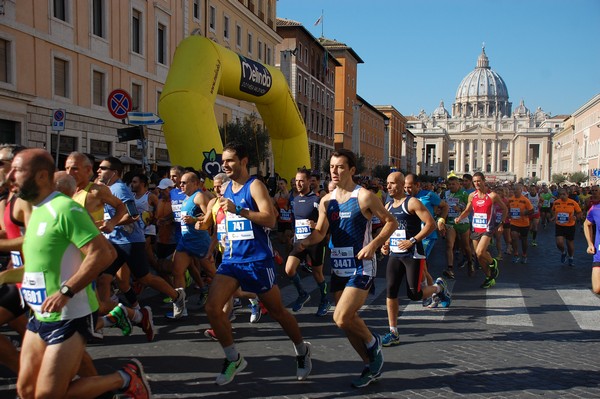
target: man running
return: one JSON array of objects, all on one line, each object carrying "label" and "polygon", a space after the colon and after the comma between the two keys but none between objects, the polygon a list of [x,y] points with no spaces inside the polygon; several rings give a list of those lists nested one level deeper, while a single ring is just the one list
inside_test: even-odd
[{"label": "man running", "polygon": [[445,201],[448,206],[448,215],[445,222],[446,232],[446,250],[447,268],[444,272],[445,276],[451,279],[455,279],[454,268],[454,249],[456,242],[463,253],[467,260],[469,274],[472,274],[473,266],[471,247],[469,240],[469,235],[470,225],[468,219],[463,220],[458,224],[455,219],[466,207],[468,200],[468,195],[465,190],[461,187],[457,176],[452,176],[448,178],[448,189],[445,193]]},{"label": "man running", "polygon": [[[589,211],[584,222],[584,233],[588,245],[587,249],[587,253],[593,255],[591,280],[592,284],[592,290],[596,295],[600,295],[600,206],[594,205]],[[594,229],[594,224],[595,226],[595,232]]]},{"label": "man running", "polygon": [[[295,312],[299,312],[310,299],[310,294],[303,289],[297,269],[300,264],[301,260],[305,260],[308,255],[312,261],[312,274],[316,282],[319,289],[321,299],[316,314],[318,316],[325,316],[330,309],[331,305],[327,297],[327,285],[323,272],[323,262],[326,240],[325,239],[315,245],[299,252],[294,249],[288,256],[285,268],[286,273],[290,278],[298,292],[298,297],[291,308]],[[295,241],[301,240],[309,236],[314,228],[318,219],[320,197],[312,190],[309,184],[309,180],[311,176],[309,170],[303,169],[297,172],[295,180],[298,194],[294,199],[293,211],[294,219],[294,237]]]},{"label": "man running", "polygon": [[18,195],[35,206],[28,225],[22,250],[26,261],[21,291],[23,297],[34,313],[28,324],[21,350],[21,362],[17,384],[17,390],[20,398],[47,397],[55,398],[70,397],[96,397],[110,391],[120,389],[128,396],[136,398],[149,398],[150,388],[140,363],[134,359],[117,372],[101,376],[75,378],[85,351],[86,339],[93,337],[98,304],[91,282],[116,256],[115,251],[98,230],[85,210],[69,197],[53,190],[54,162],[49,152],[40,149],[24,150],[14,158],[9,176]]},{"label": "man running", "polygon": [[411,196],[404,193],[404,175],[399,172],[392,172],[387,179],[387,187],[389,195],[393,198],[393,202],[389,204],[388,210],[398,220],[398,227],[387,242],[382,246],[383,255],[390,255],[386,268],[387,296],[386,303],[389,326],[389,331],[383,338],[383,346],[395,346],[400,344],[400,339],[397,327],[399,308],[398,294],[401,283],[406,275],[407,296],[414,301],[419,301],[425,296],[430,297],[435,295],[448,307],[451,301],[445,281],[441,278],[437,278],[434,285],[422,287],[420,279],[424,268],[425,252],[422,242],[435,228],[435,222],[425,205]]},{"label": "man running", "polygon": [[250,177],[248,170],[248,156],[247,149],[239,143],[229,143],[224,147],[222,157],[224,171],[231,180],[219,201],[221,207],[226,213],[226,224],[227,238],[222,261],[213,280],[206,306],[206,310],[211,326],[226,354],[222,370],[215,381],[218,386],[230,383],[236,375],[247,366],[247,362],[235,347],[228,315],[223,312],[223,308],[240,286],[243,290],[257,293],[260,299],[273,319],[279,323],[294,344],[296,355],[297,371],[296,376],[298,380],[306,380],[312,368],[310,343],[304,341],[296,320],[285,308],[282,302],[280,290],[276,283],[276,275],[273,252],[268,232],[276,223],[275,209],[265,185],[254,177]]},{"label": "man running", "polygon": [[490,288],[494,286],[499,273],[497,260],[492,257],[488,250],[488,246],[495,230],[503,228],[502,224],[496,223],[496,216],[494,213],[494,204],[503,211],[500,220],[505,220],[508,210],[505,204],[497,194],[493,193],[488,193],[488,190],[483,173],[477,171],[473,176],[472,182],[476,190],[469,195],[467,206],[463,212],[454,220],[458,222],[466,218],[473,212],[472,231],[471,237],[479,263],[484,271],[486,278],[480,288]]},{"label": "man running", "polygon": [[[523,195],[523,184],[516,184],[513,188],[513,195],[509,199],[509,206],[511,230],[511,238],[513,253],[512,263],[518,263],[520,260],[522,264],[526,264],[528,260],[527,256],[528,244],[528,238],[530,227],[530,215],[533,215],[534,209],[528,198]],[[521,258],[519,255],[519,241],[521,244]]]},{"label": "man running", "polygon": [[565,264],[568,256],[568,265],[574,267],[574,239],[577,219],[582,217],[582,211],[579,205],[575,200],[568,198],[568,194],[566,188],[560,188],[558,192],[558,199],[554,201],[551,211],[551,221],[556,223],[555,236],[557,248],[561,251],[561,263]]},{"label": "man running", "polygon": [[[334,191],[324,196],[319,204],[319,216],[317,224],[309,237],[296,243],[297,250],[301,251],[322,241],[330,228],[331,265],[332,273],[330,282],[336,305],[333,321],[344,331],[353,347],[365,363],[360,377],[351,382],[354,387],[364,387],[380,378],[384,360],[383,358],[381,337],[377,334],[373,334],[357,313],[364,304],[368,294],[373,288],[377,269],[375,256],[377,249],[387,241],[398,226],[397,220],[387,211],[378,197],[370,191],[354,183],[353,177],[356,172],[356,158],[354,153],[345,149],[339,149],[333,153],[330,159],[330,175],[337,186]],[[371,221],[374,214],[385,224],[376,239],[371,238]]]}]

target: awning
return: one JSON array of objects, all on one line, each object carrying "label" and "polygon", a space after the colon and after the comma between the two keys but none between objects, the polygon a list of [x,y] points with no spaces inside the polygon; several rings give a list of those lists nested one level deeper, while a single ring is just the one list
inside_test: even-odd
[{"label": "awning", "polygon": [[170,167],[171,165],[171,163],[166,161],[156,161],[155,164],[159,167]]},{"label": "awning", "polygon": [[119,157],[119,160],[124,164],[142,165],[142,162],[131,157],[126,155],[122,155],[124,156]]}]

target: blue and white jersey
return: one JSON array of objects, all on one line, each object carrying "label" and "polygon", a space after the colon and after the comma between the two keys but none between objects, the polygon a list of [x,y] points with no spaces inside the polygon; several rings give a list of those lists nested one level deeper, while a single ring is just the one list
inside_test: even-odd
[{"label": "blue and white jersey", "polygon": [[355,257],[363,247],[372,241],[372,222],[362,214],[357,197],[362,186],[357,185],[348,200],[342,204],[336,200],[337,188],[331,193],[327,211],[327,216],[330,226],[331,237],[330,241],[331,255],[331,264],[332,272],[341,277],[347,277],[355,275],[376,276],[376,258],[359,260]]},{"label": "blue and white jersey", "polygon": [[173,236],[174,242],[179,242],[181,235],[181,208],[182,204],[186,197],[184,192],[178,188],[173,188],[170,192],[171,205],[174,217],[173,230]]},{"label": "blue and white jersey", "polygon": [[417,235],[421,231],[422,222],[418,215],[410,213],[408,209],[409,200],[413,198],[412,196],[407,196],[405,200],[398,207],[394,207],[392,202],[388,208],[389,212],[398,220],[398,227],[390,237],[389,241],[390,253],[390,257],[404,257],[411,256],[416,259],[421,259],[425,258],[425,254],[422,242],[418,242],[409,249],[407,250],[401,250],[398,246],[399,242],[403,240],[407,240]]},{"label": "blue and white jersey", "polygon": [[321,198],[312,191],[305,195],[297,195],[294,199],[293,203],[294,203],[293,209],[294,215],[294,237],[295,241],[301,240],[306,238],[311,234],[310,221],[315,222],[317,221],[319,212],[318,210],[320,199]]},{"label": "blue and white jersey", "polygon": [[[423,190],[421,189],[414,197],[420,200],[425,206],[429,211],[434,218],[435,216],[434,211],[434,207],[439,206],[441,202],[441,199],[437,193],[427,190]],[[427,238],[437,239],[438,237],[437,233],[437,229],[430,234]]]},{"label": "blue and white jersey", "polygon": [[[227,244],[224,251],[222,263],[246,263],[260,261],[268,259],[274,256],[271,242],[268,234],[269,230],[268,228],[255,224],[240,215],[234,213],[226,212],[226,220]],[[222,196],[232,201],[235,205],[251,211],[258,211],[258,207],[251,195],[250,186],[256,177],[250,177],[238,192],[234,193],[232,189],[233,184],[228,184]]]},{"label": "blue and white jersey", "polygon": [[[104,233],[105,237],[112,243],[117,244],[128,244],[132,243],[145,242],[145,235],[141,224],[137,221],[126,225],[118,226],[109,234]],[[124,203],[130,201],[135,203],[135,198],[128,186],[119,179],[113,184],[109,188],[112,194]],[[116,213],[116,209],[107,204],[104,204],[104,220],[110,220]]]}]

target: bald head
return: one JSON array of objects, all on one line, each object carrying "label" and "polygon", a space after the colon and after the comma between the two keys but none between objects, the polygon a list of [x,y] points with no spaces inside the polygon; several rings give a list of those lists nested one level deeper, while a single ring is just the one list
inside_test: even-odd
[{"label": "bald head", "polygon": [[53,178],[54,180],[54,161],[52,157],[46,150],[40,149],[27,149],[17,154],[13,160],[8,177],[12,183],[16,193],[19,197],[36,205],[54,191]]},{"label": "bald head", "polygon": [[393,172],[388,175],[387,180],[387,189],[390,196],[395,199],[399,199],[403,197],[404,193],[405,177],[403,173],[399,172]]},{"label": "bald head", "polygon": [[57,171],[54,175],[54,186],[56,190],[70,197],[74,196],[76,189],[76,182],[73,176],[69,175],[66,171]]}]

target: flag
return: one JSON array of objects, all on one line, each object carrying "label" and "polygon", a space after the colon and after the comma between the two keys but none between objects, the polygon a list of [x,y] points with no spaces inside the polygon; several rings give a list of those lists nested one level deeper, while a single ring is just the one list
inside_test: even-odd
[{"label": "flag", "polygon": [[314,24],[314,26],[317,26],[322,23],[323,16],[322,14]]}]

